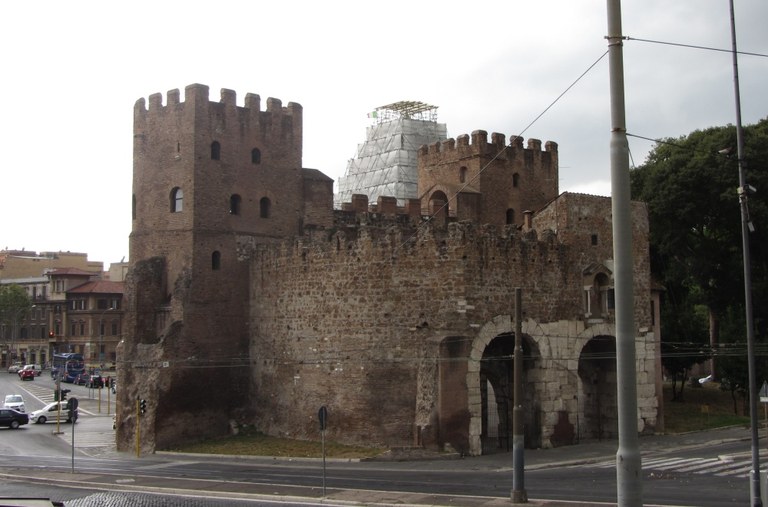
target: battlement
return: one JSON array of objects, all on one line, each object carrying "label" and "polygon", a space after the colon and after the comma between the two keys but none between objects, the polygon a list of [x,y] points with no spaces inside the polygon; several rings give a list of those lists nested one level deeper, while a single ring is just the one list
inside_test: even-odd
[{"label": "battlement", "polygon": [[183,111],[187,108],[202,112],[213,108],[222,109],[226,121],[230,115],[232,121],[236,122],[243,118],[248,120],[253,124],[261,124],[279,127],[289,124],[300,132],[302,124],[303,109],[301,105],[291,101],[284,108],[281,100],[274,98],[267,98],[266,111],[261,111],[261,99],[259,95],[251,93],[246,94],[243,107],[237,106],[236,91],[228,89],[220,89],[220,102],[212,102],[209,98],[209,86],[200,84],[190,84],[185,89],[185,101],[180,101],[180,93],[178,89],[168,90],[165,105],[163,105],[163,95],[159,93],[151,94],[148,99],[148,105],[144,97],[138,99],[134,106],[134,118],[136,123],[154,117],[160,117],[175,112]]},{"label": "battlement", "polygon": [[[505,135],[501,133],[492,133],[489,144],[487,131],[477,130],[470,135],[464,134],[459,136],[455,139],[451,138],[444,141],[421,146],[418,153],[423,156],[440,154],[444,157],[450,158],[452,154],[464,157],[470,155],[494,155],[506,147]],[[510,136],[509,141],[509,148],[513,151],[523,150],[541,152],[542,142],[538,139],[530,138],[525,149],[523,145],[523,138],[519,136]],[[544,153],[556,154],[558,150],[558,144],[552,141],[547,141],[544,146]]]}]

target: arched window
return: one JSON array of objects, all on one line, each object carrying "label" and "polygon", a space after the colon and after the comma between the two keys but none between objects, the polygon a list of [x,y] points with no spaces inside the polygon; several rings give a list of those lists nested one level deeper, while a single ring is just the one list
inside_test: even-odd
[{"label": "arched window", "polygon": [[519,184],[519,173],[514,173],[512,177],[512,186],[515,188],[517,188]]},{"label": "arched window", "polygon": [[241,201],[241,197],[237,194],[233,194],[230,198],[230,208],[229,213],[233,215],[240,215]]},{"label": "arched window", "polygon": [[170,198],[170,210],[172,213],[179,212],[183,211],[183,192],[181,188],[176,187],[171,191]]},{"label": "arched window", "polygon": [[221,266],[221,254],[219,251],[215,251],[212,253],[211,260],[211,266],[212,270],[220,270]]},{"label": "arched window", "polygon": [[211,145],[211,159],[214,160],[220,160],[221,152],[221,147],[219,142],[218,141],[214,141]]},{"label": "arched window", "polygon": [[514,209],[511,208],[506,210],[506,224],[510,225],[515,223],[515,214]]},{"label": "arched window", "polygon": [[460,183],[464,183],[466,182],[467,168],[462,166],[459,170],[459,179]]},{"label": "arched window", "polygon": [[269,199],[270,198],[264,197],[260,200],[260,217],[263,218],[269,218],[270,216],[270,211],[271,203]]},{"label": "arched window", "polygon": [[259,149],[257,148],[253,148],[251,152],[251,160],[253,164],[260,164],[261,160],[261,153]]}]

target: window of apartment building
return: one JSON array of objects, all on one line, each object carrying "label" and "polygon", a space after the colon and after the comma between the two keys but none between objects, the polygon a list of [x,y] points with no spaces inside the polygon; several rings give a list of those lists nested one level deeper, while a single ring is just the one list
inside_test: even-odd
[{"label": "window of apartment building", "polygon": [[173,213],[177,212],[181,212],[183,208],[183,192],[181,188],[176,187],[171,191],[170,198],[170,211]]},{"label": "window of apartment building", "polygon": [[114,319],[111,323],[111,336],[115,336],[119,334],[119,321]]}]

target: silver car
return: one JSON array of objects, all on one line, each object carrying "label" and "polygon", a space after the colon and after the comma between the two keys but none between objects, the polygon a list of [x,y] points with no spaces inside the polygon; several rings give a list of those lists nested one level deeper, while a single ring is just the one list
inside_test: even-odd
[{"label": "silver car", "polygon": [[23,397],[19,394],[12,394],[6,396],[4,401],[3,408],[8,408],[16,410],[20,412],[25,412],[25,406]]}]

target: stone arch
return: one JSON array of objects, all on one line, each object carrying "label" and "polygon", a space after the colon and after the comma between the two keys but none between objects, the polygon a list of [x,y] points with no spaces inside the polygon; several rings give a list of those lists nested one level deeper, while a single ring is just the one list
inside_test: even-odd
[{"label": "stone arch", "polygon": [[615,336],[608,334],[595,334],[584,343],[579,356],[578,367],[578,374],[581,387],[581,394],[579,402],[579,410],[581,422],[579,426],[579,439],[597,439],[614,438],[618,436],[618,415],[616,379],[616,347]]},{"label": "stone arch", "polygon": [[[489,366],[496,359],[503,359],[514,348],[514,331],[511,316],[503,315],[496,317],[482,327],[472,343],[467,368],[467,389],[469,416],[469,430],[468,441],[470,454],[479,455],[483,453],[484,434],[486,437],[486,445],[490,443],[488,427],[488,384],[490,383],[497,406],[497,412],[503,414],[504,406],[511,407],[508,399],[499,404],[498,397],[504,397],[512,385],[507,378],[506,382],[500,377],[513,371],[511,364],[506,371],[498,365],[494,367]],[[540,446],[541,425],[539,421],[535,389],[526,389],[526,446],[535,447]],[[535,340],[523,330],[523,346],[525,357],[524,370],[529,371],[537,367],[540,360],[540,354]],[[511,438],[511,410],[507,429]],[[502,439],[499,444],[505,449],[507,443]]]}]

